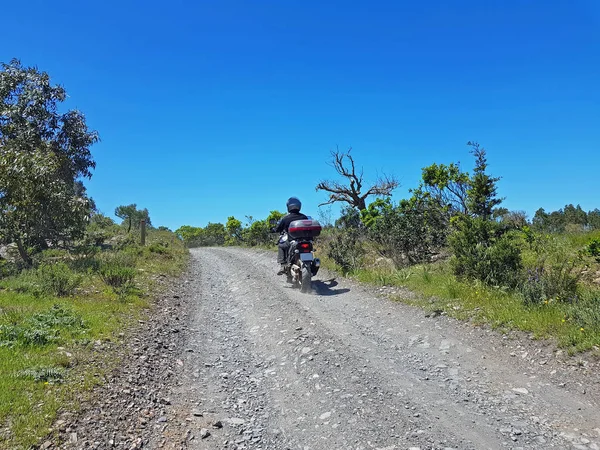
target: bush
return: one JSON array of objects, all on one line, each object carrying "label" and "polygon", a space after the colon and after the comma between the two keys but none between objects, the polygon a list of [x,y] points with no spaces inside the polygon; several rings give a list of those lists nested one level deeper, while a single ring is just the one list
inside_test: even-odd
[{"label": "bush", "polygon": [[586,330],[600,329],[600,293],[596,292],[581,299],[577,298],[572,304],[567,307],[566,321],[567,320]]},{"label": "bush", "polygon": [[101,263],[99,271],[102,280],[109,286],[115,289],[122,289],[131,286],[135,277],[136,272],[134,266],[134,260],[132,256],[120,254],[113,254],[109,256],[107,255]]},{"label": "bush", "polygon": [[361,234],[360,230],[354,229],[344,229],[335,231],[329,244],[327,254],[341,269],[344,274],[354,271],[362,267],[363,259],[365,255],[365,251],[362,244]]},{"label": "bush", "polygon": [[410,203],[406,202],[398,206],[384,209],[379,216],[375,218],[372,225],[369,229],[369,237],[379,245],[382,255],[391,258],[396,267],[430,261],[432,256],[437,253],[446,245],[447,235],[447,214],[432,202]]},{"label": "bush", "polygon": [[600,239],[593,239],[586,247],[586,253],[590,256],[594,257],[597,262],[600,263]]},{"label": "bush", "polygon": [[520,280],[522,267],[521,250],[515,238],[509,233],[504,233],[503,227],[497,223],[479,218],[457,217],[453,221],[456,228],[449,238],[449,242],[454,254],[452,264],[455,276],[476,279],[492,286],[498,286],[515,288]]},{"label": "bush", "polygon": [[172,256],[172,251],[170,247],[168,242],[164,242],[160,241],[158,242],[152,243],[152,244],[148,246],[148,250],[152,253],[154,253],[162,255]]},{"label": "bush", "polygon": [[76,289],[82,283],[82,277],[71,270],[67,264],[61,262],[54,264],[42,264],[37,270],[37,277],[39,281],[39,285],[42,292],[60,297],[70,296],[74,294]]}]

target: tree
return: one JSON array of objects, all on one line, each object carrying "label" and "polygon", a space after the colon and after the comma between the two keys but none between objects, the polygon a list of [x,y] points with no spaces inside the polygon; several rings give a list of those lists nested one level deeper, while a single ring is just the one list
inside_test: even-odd
[{"label": "tree", "polygon": [[597,208],[592,211],[587,212],[588,222],[588,226],[593,230],[599,230],[600,228],[600,209]]},{"label": "tree", "polygon": [[80,178],[89,178],[95,165],[89,147],[99,140],[97,133],[88,129],[83,114],[75,109],[60,114],[57,106],[66,99],[66,90],[60,86],[51,85],[49,75],[33,67],[23,67],[18,60],[13,60],[8,64],[3,64],[0,73],[0,233],[2,240],[16,243],[22,258],[27,264],[31,264],[31,250],[45,248],[49,242],[57,243],[75,239],[82,236],[93,205],[86,193]]},{"label": "tree", "polygon": [[321,206],[338,202],[344,202],[360,211],[366,208],[366,199],[370,196],[390,196],[393,190],[399,186],[399,182],[393,177],[385,175],[367,190],[363,190],[363,171],[357,172],[354,159],[351,154],[351,148],[344,153],[337,149],[331,152],[331,164],[339,175],[347,180],[347,185],[337,181],[321,181],[316,187],[316,191],[322,190],[330,193],[329,200],[319,205]]},{"label": "tree", "polygon": [[148,227],[151,227],[151,221],[148,210],[146,208],[142,210],[138,210],[136,204],[132,204],[128,205],[124,205],[118,206],[115,210],[115,215],[123,220],[122,224],[127,224],[127,230],[128,234],[131,231],[132,227],[136,229],[140,227],[141,220],[145,220]]},{"label": "tree", "polygon": [[473,176],[471,179],[469,188],[467,192],[467,206],[470,213],[487,221],[492,218],[494,208],[503,201],[496,197],[496,183],[501,178],[492,177],[486,173],[487,165],[486,152],[484,148],[479,146],[478,142],[469,142],[466,144],[472,147],[471,153],[475,156],[476,162]]},{"label": "tree", "polygon": [[238,244],[241,240],[242,234],[242,223],[237,219],[233,216],[229,216],[225,226],[227,232],[226,241],[227,244],[232,245]]},{"label": "tree", "polygon": [[459,164],[452,163],[449,165],[435,163],[422,169],[422,185],[417,189],[431,196],[437,203],[446,207],[454,212],[467,213],[468,209],[468,194],[470,186],[470,181],[469,174],[460,170]]},{"label": "tree", "polygon": [[226,237],[226,230],[224,225],[220,223],[209,223],[204,229],[204,237],[203,241],[200,245],[211,246],[219,246],[224,245]]},{"label": "tree", "polygon": [[581,207],[580,205],[575,206],[571,204],[565,206],[563,212],[564,216],[564,220],[566,224],[574,224],[583,226],[587,224],[588,221],[587,214]]}]

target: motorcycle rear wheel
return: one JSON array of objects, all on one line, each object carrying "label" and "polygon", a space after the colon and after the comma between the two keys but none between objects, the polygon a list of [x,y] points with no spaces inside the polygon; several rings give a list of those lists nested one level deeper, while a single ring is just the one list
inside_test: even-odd
[{"label": "motorcycle rear wheel", "polygon": [[302,293],[306,293],[310,292],[311,288],[311,272],[308,267],[304,266],[302,269],[301,280],[301,284],[300,288]]}]

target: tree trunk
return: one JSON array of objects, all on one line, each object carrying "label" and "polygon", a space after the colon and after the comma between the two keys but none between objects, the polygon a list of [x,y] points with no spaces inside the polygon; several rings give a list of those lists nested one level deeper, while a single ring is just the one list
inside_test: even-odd
[{"label": "tree trunk", "polygon": [[19,253],[21,257],[27,266],[30,267],[32,266],[32,260],[30,256],[28,254],[26,250],[20,237],[19,235],[16,239],[16,242]]}]

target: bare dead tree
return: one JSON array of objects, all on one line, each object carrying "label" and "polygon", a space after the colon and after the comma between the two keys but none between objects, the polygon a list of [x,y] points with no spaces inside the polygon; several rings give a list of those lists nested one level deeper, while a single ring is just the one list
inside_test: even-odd
[{"label": "bare dead tree", "polygon": [[325,180],[320,182],[316,187],[316,191],[322,190],[329,193],[329,200],[319,205],[321,206],[338,202],[345,202],[359,210],[366,209],[366,198],[370,196],[389,196],[400,184],[395,177],[384,175],[378,178],[375,184],[365,191],[363,191],[363,172],[362,167],[357,174],[355,162],[351,154],[351,147],[345,153],[336,148],[336,150],[331,152],[331,164],[338,174],[346,179],[347,185],[341,182]]}]

